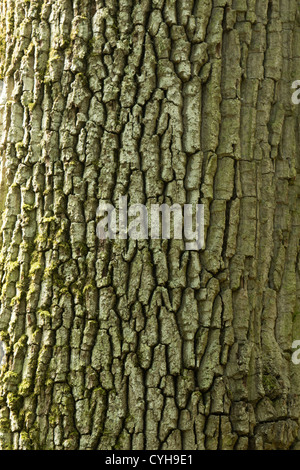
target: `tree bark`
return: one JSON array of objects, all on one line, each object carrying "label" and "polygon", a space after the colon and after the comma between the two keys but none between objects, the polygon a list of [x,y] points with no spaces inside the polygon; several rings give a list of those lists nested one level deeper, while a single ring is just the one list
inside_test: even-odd
[{"label": "tree bark", "polygon": [[[299,201],[299,111],[291,100],[291,83],[300,78],[300,44],[299,1],[291,0],[25,0],[0,0],[2,29],[0,41],[1,69],[4,85],[1,104],[1,208],[2,214],[0,274],[1,283],[0,330],[6,352],[2,362],[0,384],[0,449],[187,449],[299,449],[300,367],[291,363],[292,341],[300,338],[299,265],[300,206]],[[131,203],[205,204],[205,250],[188,252],[182,240],[98,240],[96,212],[100,198],[117,206],[120,195],[127,195]]]}]

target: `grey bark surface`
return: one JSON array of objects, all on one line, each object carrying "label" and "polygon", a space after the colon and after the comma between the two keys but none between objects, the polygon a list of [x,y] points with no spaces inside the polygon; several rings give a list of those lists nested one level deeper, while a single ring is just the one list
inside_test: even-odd
[{"label": "grey bark surface", "polygon": [[[290,449],[299,447],[300,367],[291,363],[292,341],[300,338],[299,239],[300,230],[299,181],[299,110],[291,101],[291,83],[300,78],[300,2],[295,0],[73,0],[0,0],[1,28],[0,42],[1,70],[4,85],[0,106],[1,154],[0,206],[2,213],[0,272],[0,331],[6,351],[0,374],[0,449],[186,449]],[[132,203],[201,203],[205,205],[205,250],[187,252],[182,240],[116,240],[101,242],[96,235],[96,211],[100,198],[117,206],[120,195],[127,195]]]}]

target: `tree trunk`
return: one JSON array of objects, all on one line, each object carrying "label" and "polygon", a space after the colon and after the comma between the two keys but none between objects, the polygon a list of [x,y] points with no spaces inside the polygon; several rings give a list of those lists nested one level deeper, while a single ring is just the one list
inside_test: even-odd
[{"label": "tree trunk", "polygon": [[[0,377],[0,449],[185,449],[286,449],[299,448],[300,368],[291,361],[293,339],[300,339],[299,238],[300,233],[299,178],[299,111],[292,101],[292,82],[300,77],[300,45],[299,0],[44,0],[0,0],[2,25],[0,47],[4,85],[1,97],[1,210],[4,218],[1,233],[1,294],[0,327],[5,352]],[[131,204],[202,203],[205,207],[205,249],[186,252],[183,240],[99,240],[96,234],[98,204],[101,199],[117,206],[120,195],[127,196]]]}]

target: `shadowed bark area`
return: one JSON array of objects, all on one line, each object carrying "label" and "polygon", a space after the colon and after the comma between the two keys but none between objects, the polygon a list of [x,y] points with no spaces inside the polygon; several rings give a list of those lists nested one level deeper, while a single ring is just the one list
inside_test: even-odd
[{"label": "shadowed bark area", "polygon": [[[0,106],[1,156],[1,197],[2,215],[0,273],[1,284],[0,319],[1,338],[6,350],[0,374],[0,449],[287,449],[299,447],[300,367],[291,362],[292,340],[300,339],[299,266],[300,207],[299,202],[299,108],[291,103],[292,82],[300,78],[300,1],[293,0],[29,0],[0,0],[1,22],[0,49],[5,101]],[[127,195],[131,204],[196,203],[205,204],[205,250],[188,252],[182,240],[116,240],[101,242],[96,235],[96,212],[100,198],[117,206],[120,195]]]}]

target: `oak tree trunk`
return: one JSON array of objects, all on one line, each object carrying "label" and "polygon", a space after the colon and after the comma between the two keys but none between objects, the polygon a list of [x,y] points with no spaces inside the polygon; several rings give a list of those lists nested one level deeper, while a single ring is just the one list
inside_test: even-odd
[{"label": "oak tree trunk", "polygon": [[[2,344],[5,348],[0,381],[0,449],[286,449],[299,448],[300,368],[291,361],[292,341],[300,338],[299,238],[300,231],[299,178],[299,110],[291,101],[292,82],[300,78],[300,1],[296,0],[33,0],[0,0],[1,16],[0,55],[4,85],[1,97],[1,208],[2,214],[0,274],[1,283],[0,324]],[[186,252],[183,240],[98,240],[96,232],[99,199],[117,206],[120,195],[128,196],[131,204],[196,203],[205,204],[205,249]]]}]

